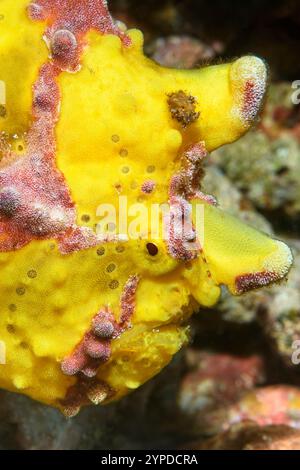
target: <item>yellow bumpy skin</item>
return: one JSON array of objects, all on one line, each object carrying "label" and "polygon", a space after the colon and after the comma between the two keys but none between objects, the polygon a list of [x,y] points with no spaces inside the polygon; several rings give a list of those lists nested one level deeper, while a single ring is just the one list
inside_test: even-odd
[{"label": "yellow bumpy skin", "polygon": [[[143,35],[138,30],[120,31],[110,16],[104,1],[70,0],[14,0],[0,0],[0,47],[1,113],[0,226],[1,304],[0,338],[6,364],[0,365],[0,386],[62,409],[69,416],[75,415],[82,405],[105,403],[118,398],[135,389],[161,370],[188,339],[187,319],[200,306],[212,306],[219,298],[221,284],[226,284],[234,295],[280,280],[288,273],[292,260],[290,250],[282,243],[252,229],[220,211],[213,197],[201,193],[202,164],[207,152],[234,141],[247,131],[257,117],[265,93],[267,74],[264,61],[250,55],[232,63],[188,71],[161,68],[143,55]],[[166,226],[165,235],[155,236],[150,210],[169,204],[169,213],[158,218]],[[178,234],[178,223],[188,214],[188,234]],[[107,221],[107,212],[114,207],[116,224]],[[138,222],[134,219],[138,208],[141,213]]]}]

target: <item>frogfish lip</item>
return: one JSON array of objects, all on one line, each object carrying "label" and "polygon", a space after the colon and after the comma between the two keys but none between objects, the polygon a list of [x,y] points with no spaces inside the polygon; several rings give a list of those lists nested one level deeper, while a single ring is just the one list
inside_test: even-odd
[{"label": "frogfish lip", "polygon": [[237,294],[242,294],[250,290],[266,286],[274,282],[279,282],[287,276],[291,268],[293,261],[293,256],[289,247],[280,241],[276,240],[275,243],[275,249],[264,261],[262,271],[237,276],[235,280],[235,289]]},{"label": "frogfish lip", "polygon": [[209,204],[204,204],[204,218],[203,251],[211,272],[212,277],[217,285],[226,285],[233,295],[239,295],[254,289],[265,286],[284,279],[288,273],[293,263],[293,256],[289,247],[283,242],[272,238],[268,235],[249,226],[235,217]]}]

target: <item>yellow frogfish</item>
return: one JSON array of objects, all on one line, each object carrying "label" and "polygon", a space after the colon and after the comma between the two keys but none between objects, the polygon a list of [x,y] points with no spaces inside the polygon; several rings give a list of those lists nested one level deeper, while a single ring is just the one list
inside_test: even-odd
[{"label": "yellow frogfish", "polygon": [[105,0],[0,0],[0,254],[1,276],[0,299],[0,335],[1,347],[0,388],[28,395],[34,399],[61,409],[68,416],[73,416],[85,405],[111,402],[135,389],[159,372],[189,338],[188,319],[201,306],[210,307],[217,302],[223,284],[235,295],[278,281],[286,276],[292,263],[292,254],[285,244],[255,230],[220,210],[215,199],[201,191],[204,161],[212,150],[236,140],[250,128],[260,111],[267,85],[267,67],[261,59],[249,55],[230,63],[190,70],[178,70],[161,67],[143,55],[143,34],[114,21],[108,11]]}]

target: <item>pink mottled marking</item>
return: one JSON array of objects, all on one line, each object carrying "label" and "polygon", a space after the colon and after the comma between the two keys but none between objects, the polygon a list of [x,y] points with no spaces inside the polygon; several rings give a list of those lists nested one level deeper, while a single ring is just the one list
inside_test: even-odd
[{"label": "pink mottled marking", "polygon": [[85,44],[84,35],[92,28],[104,34],[110,33],[118,35],[126,46],[130,44],[130,39],[116,27],[110,15],[105,0],[38,0],[29,5],[28,11],[31,18],[35,20],[43,20],[47,22],[46,37],[52,51],[52,59],[42,66],[33,88],[33,97],[32,112],[33,122],[25,138],[27,152],[21,157],[12,153],[1,141],[1,149],[7,149],[0,165],[0,251],[7,251],[19,249],[34,239],[57,239],[62,252],[67,253],[97,245],[98,240],[91,230],[76,226],[76,210],[63,174],[56,167],[56,150],[55,127],[59,117],[60,93],[56,79],[63,70],[76,71],[80,63],[80,56]]},{"label": "pink mottled marking", "polygon": [[170,183],[169,196],[170,212],[165,220],[165,223],[168,235],[168,248],[170,255],[176,259],[180,259],[186,261],[194,259],[197,257],[201,247],[197,239],[197,235],[193,225],[191,212],[189,202],[193,199],[198,199],[210,204],[216,204],[216,200],[211,196],[203,194],[200,190],[202,178],[204,174],[202,166],[203,159],[207,156],[207,152],[204,143],[201,142],[192,146],[183,153],[182,160],[182,168],[181,172],[173,176]]},{"label": "pink mottled marking", "polygon": [[154,180],[148,180],[144,182],[141,187],[141,191],[145,194],[151,194],[154,190],[156,185]]},{"label": "pink mottled marking", "polygon": [[251,123],[256,116],[258,112],[261,105],[265,90],[265,82],[263,81],[260,82],[249,80],[245,84],[243,100],[242,115],[244,119],[247,123]]},{"label": "pink mottled marking", "polygon": [[33,113],[34,121],[28,133],[26,140],[27,153],[21,157],[17,157],[11,154],[6,156],[2,162],[0,172],[0,227],[1,233],[0,250],[7,250],[18,249],[33,239],[54,237],[58,236],[72,226],[76,216],[74,204],[71,199],[69,191],[63,176],[57,168],[55,162],[55,152],[56,148],[54,132],[55,124],[58,118],[59,91],[55,79],[59,71],[50,64],[45,64],[40,71],[39,77],[33,88]]},{"label": "pink mottled marking", "polygon": [[[170,205],[170,210],[165,219],[165,224],[168,235],[168,241],[167,239],[169,253],[173,258],[188,261],[196,258],[201,245],[196,244],[195,248],[196,237],[196,233],[193,226],[191,212],[189,204],[183,197],[176,196],[172,196],[169,201]],[[193,243],[193,248],[191,244],[191,243]]]},{"label": "pink mottled marking", "polygon": [[[96,376],[99,366],[103,363],[107,362],[111,354],[111,339],[116,336],[116,331],[118,326],[115,321],[113,314],[109,309],[102,309],[94,318],[91,327],[85,334],[82,340],[76,347],[72,354],[63,360],[61,366],[63,373],[67,375],[75,375],[80,372],[88,377],[92,377]],[[99,325],[102,323],[106,324],[109,322],[113,327],[110,334],[105,337],[99,336],[95,325]]]},{"label": "pink mottled marking", "polygon": [[85,43],[83,36],[91,29],[96,30],[103,34],[114,34],[120,37],[124,44],[128,47],[131,43],[130,38],[117,27],[108,11],[107,4],[104,0],[37,0],[29,6],[29,14],[32,19],[37,20],[45,20],[49,23],[45,34],[51,48],[53,59],[64,69],[69,69],[76,70],[79,65],[79,58]]},{"label": "pink mottled marking", "polygon": [[61,368],[64,374],[69,375],[76,375],[80,373],[89,378],[95,377],[100,366],[109,360],[111,353],[111,341],[119,336],[130,327],[130,320],[134,312],[135,306],[135,296],[139,280],[138,276],[131,276],[128,280],[124,287],[120,302],[120,322],[116,321],[112,312],[107,308],[100,310],[93,319],[90,329],[85,333],[83,338],[73,351],[71,355],[66,358],[62,361]]},{"label": "pink mottled marking", "polygon": [[264,272],[244,274],[239,276],[235,280],[235,284],[237,292],[241,294],[249,291],[255,289],[265,286],[269,285],[269,284],[278,280],[278,274],[271,272],[266,271]]},{"label": "pink mottled marking", "polygon": [[135,306],[135,296],[139,281],[139,277],[136,275],[130,277],[125,286],[121,298],[121,305],[120,325],[121,329],[130,327],[130,320],[134,312]]}]

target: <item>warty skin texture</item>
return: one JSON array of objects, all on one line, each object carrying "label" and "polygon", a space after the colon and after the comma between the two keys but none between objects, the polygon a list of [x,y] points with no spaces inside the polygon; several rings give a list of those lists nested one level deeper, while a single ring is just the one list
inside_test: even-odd
[{"label": "warty skin texture", "polygon": [[[81,27],[74,19],[74,0],[52,1],[52,11],[47,0],[37,2],[28,10],[29,0],[15,0],[13,9],[10,0],[0,0],[0,78],[6,85],[6,114],[0,120],[3,142],[0,179],[1,235],[0,339],[6,343],[6,365],[0,366],[0,386],[62,409],[69,417],[75,415],[82,405],[105,403],[119,398],[138,387],[161,370],[188,339],[187,319],[201,305],[209,308],[218,300],[222,283],[235,295],[281,279],[287,274],[292,261],[290,250],[282,243],[252,229],[220,211],[210,199],[197,192],[187,179],[194,176],[206,153],[236,140],[251,127],[260,109],[266,88],[267,73],[264,61],[250,55],[231,63],[188,71],[162,68],[144,56],[142,32],[135,30],[120,32],[111,20],[102,1],[93,2],[100,8],[93,10],[89,1],[79,0]],[[92,230],[99,221],[96,208],[103,202],[118,207],[120,195],[128,197],[128,205],[141,202],[148,207],[153,203],[166,203],[171,200],[190,201],[195,208],[200,198],[205,208],[203,249],[190,259],[175,254],[164,240],[139,239],[122,242],[98,243]],[[168,96],[179,91],[195,98],[195,109],[200,116],[186,128],[172,117],[168,104]],[[190,148],[197,162],[182,170],[189,158],[186,153]],[[95,19],[99,13],[99,28],[89,26],[88,11]],[[39,185],[36,164],[40,165],[43,184]],[[149,242],[156,245],[155,256],[148,251]],[[178,174],[180,194],[172,192],[175,185]],[[100,317],[106,321],[105,328],[97,323]],[[3,181],[9,181],[9,192]]]}]

